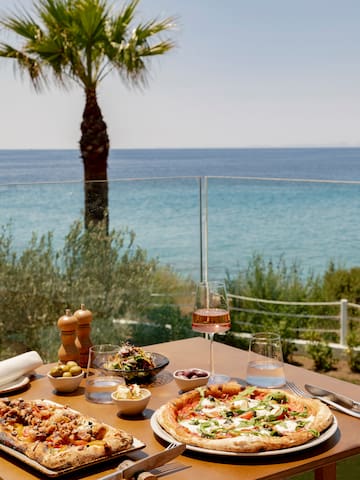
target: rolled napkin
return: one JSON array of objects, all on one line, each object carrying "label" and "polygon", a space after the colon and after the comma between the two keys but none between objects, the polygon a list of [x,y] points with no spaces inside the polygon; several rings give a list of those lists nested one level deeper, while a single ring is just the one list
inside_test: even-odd
[{"label": "rolled napkin", "polygon": [[9,383],[21,377],[30,373],[35,369],[43,364],[42,359],[36,351],[30,351],[19,355],[2,361],[0,361],[0,387]]}]

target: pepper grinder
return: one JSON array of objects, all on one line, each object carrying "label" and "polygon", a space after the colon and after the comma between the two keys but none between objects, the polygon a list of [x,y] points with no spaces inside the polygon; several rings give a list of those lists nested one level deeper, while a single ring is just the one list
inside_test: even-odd
[{"label": "pepper grinder", "polygon": [[74,316],[77,320],[77,336],[75,342],[75,344],[79,351],[80,359],[80,366],[84,368],[87,367],[89,348],[93,345],[90,338],[91,324],[93,316],[91,311],[86,309],[84,304],[81,304],[81,308],[74,313]]},{"label": "pepper grinder", "polygon": [[58,357],[60,362],[65,363],[70,360],[79,363],[80,357],[79,351],[75,343],[76,338],[77,326],[77,318],[71,314],[70,309],[66,309],[65,314],[58,319],[58,327],[61,332],[61,341],[62,343],[58,351]]}]

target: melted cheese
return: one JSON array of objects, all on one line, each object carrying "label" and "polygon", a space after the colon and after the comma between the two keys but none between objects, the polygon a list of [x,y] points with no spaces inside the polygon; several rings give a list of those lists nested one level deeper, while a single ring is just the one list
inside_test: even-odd
[{"label": "melted cheese", "polygon": [[193,418],[181,420],[179,423],[191,433],[204,437],[215,438],[219,436],[223,437],[227,435],[246,436],[247,441],[253,441],[259,438],[259,436],[270,436],[276,433],[280,435],[285,435],[289,433],[295,432],[300,428],[304,428],[304,424],[312,423],[313,415],[307,418],[302,416],[297,419],[283,417],[284,407],[273,400],[261,400],[242,398],[238,398],[227,404],[218,400],[211,398],[202,398],[196,410],[198,415],[195,422]]}]

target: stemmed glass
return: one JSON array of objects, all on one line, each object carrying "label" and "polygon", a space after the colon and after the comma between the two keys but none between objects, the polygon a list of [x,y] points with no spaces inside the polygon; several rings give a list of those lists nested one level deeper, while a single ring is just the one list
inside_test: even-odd
[{"label": "stemmed glass", "polygon": [[223,333],[229,330],[231,325],[230,318],[226,287],[223,282],[215,281],[208,281],[197,284],[194,309],[192,316],[192,329],[197,332],[208,334],[210,338],[210,375],[209,383],[222,383],[228,381],[230,377],[223,375],[215,374],[213,343],[215,333]]}]

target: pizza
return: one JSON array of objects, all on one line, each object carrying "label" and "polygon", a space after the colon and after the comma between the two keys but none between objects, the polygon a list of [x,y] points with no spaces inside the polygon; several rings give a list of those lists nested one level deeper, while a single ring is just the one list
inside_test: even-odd
[{"label": "pizza", "polygon": [[0,401],[0,443],[20,452],[44,467],[55,471],[78,467],[93,461],[110,457],[114,454],[126,450],[133,445],[133,437],[128,433],[98,421],[93,418],[83,415],[69,407],[44,400],[5,399]]},{"label": "pizza", "polygon": [[251,453],[283,449],[303,444],[318,436],[332,424],[333,416],[329,408],[318,400],[298,397],[284,390],[266,389],[250,386],[244,387],[235,382],[231,382],[226,384],[201,387],[186,393],[163,405],[157,412],[157,421],[160,426],[177,441],[193,446],[207,449],[238,453]]}]

